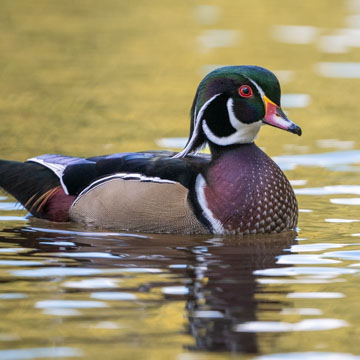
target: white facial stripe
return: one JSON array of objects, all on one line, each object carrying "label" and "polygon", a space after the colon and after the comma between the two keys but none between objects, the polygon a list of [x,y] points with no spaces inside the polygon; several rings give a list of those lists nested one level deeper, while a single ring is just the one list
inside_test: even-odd
[{"label": "white facial stripe", "polygon": [[223,137],[219,137],[214,134],[210,129],[204,118],[203,125],[202,123],[203,130],[209,140],[214,143],[218,145],[225,146],[235,144],[239,144],[250,143],[254,141],[262,125],[263,125],[261,121],[249,124],[242,123],[236,116],[233,110],[234,99],[230,98],[227,102],[227,107],[229,118],[231,124],[234,129],[234,133],[230,135]]},{"label": "white facial stripe", "polygon": [[230,122],[232,126],[235,130],[239,130],[242,124],[239,119],[235,116],[233,109],[234,100],[231,98],[229,98],[227,102],[227,108]]},{"label": "white facial stripe", "polygon": [[247,78],[256,88],[257,89],[264,104],[264,106],[266,105],[264,99],[265,94],[263,90],[255,81],[250,78]]},{"label": "white facial stripe", "polygon": [[[273,120],[274,124],[269,124],[272,125],[276,124],[278,127],[286,130],[289,126],[289,122],[279,116],[274,116]],[[249,78],[247,79],[251,82],[252,82],[259,92],[261,96],[261,98],[264,104],[265,109],[266,109],[265,94],[261,87],[253,80]],[[264,124],[269,123],[266,121],[264,121]]]},{"label": "white facial stripe", "polygon": [[204,190],[206,185],[206,182],[204,178],[201,174],[199,174],[196,179],[196,184],[195,186],[197,198],[199,204],[203,212],[204,217],[210,222],[212,229],[211,229],[213,233],[218,234],[222,234],[224,233],[224,229],[220,221],[215,218],[211,210],[209,209]]},{"label": "white facial stripe", "polygon": [[[220,93],[219,93],[210,98],[208,101],[206,101],[199,111],[199,112],[194,122],[194,130],[191,138],[189,142],[185,148],[180,152],[173,156],[172,158],[178,158],[185,157],[190,151],[199,133],[201,121],[201,119],[205,110],[212,101],[220,95]],[[195,109],[195,115],[196,113],[196,107]]]},{"label": "white facial stripe", "polygon": [[209,140],[215,144],[219,145],[224,146],[235,144],[244,144],[253,142],[255,140],[260,129],[263,124],[261,120],[254,123],[250,124],[241,124],[240,128],[235,132],[229,136],[221,137],[216,136],[210,129],[204,119],[202,126],[204,132]]},{"label": "white facial stripe", "polygon": [[219,93],[212,97],[207,101],[204,104],[201,108],[197,116],[195,121],[195,125],[200,122],[201,119],[205,110],[210,103],[221,94]]},{"label": "white facial stripe", "polygon": [[[260,129],[264,124],[260,121],[250,124],[244,124],[234,115],[233,106],[234,101],[231,97],[227,102],[227,107],[230,123],[236,132],[228,136],[222,137],[216,136],[210,129],[207,124],[205,119],[203,119],[202,128],[207,138],[215,144],[224,146],[234,144],[239,144],[250,143],[255,140]],[[211,102],[220,95],[220,93],[215,95],[207,101],[204,104],[199,111],[194,122],[194,130],[191,139],[185,148],[180,152],[173,156],[173,158],[180,158],[186,156],[190,151],[195,142],[200,130],[201,122],[204,112]],[[256,87],[265,106],[266,106],[264,99],[265,94],[263,90],[255,81],[250,78],[246,78]],[[196,113],[196,107],[195,109],[195,115]]]}]

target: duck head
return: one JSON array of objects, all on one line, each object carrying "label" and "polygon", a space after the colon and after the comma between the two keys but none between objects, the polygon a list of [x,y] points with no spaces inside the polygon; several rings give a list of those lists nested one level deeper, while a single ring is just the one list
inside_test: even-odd
[{"label": "duck head", "polygon": [[191,110],[191,126],[189,139],[185,147],[176,157],[182,157],[202,147],[208,142],[211,150],[216,147],[223,147],[233,145],[250,143],[254,141],[261,127],[266,124],[301,135],[301,128],[288,119],[280,107],[280,97],[281,93],[279,81],[273,73],[263,68],[256,66],[227,66],[215,70],[208,74],[200,83],[195,96]]}]

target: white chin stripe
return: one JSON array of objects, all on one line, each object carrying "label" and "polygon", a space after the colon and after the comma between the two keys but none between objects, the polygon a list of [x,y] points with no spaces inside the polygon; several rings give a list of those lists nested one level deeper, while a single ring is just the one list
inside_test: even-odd
[{"label": "white chin stripe", "polygon": [[[210,98],[208,101],[206,101],[199,111],[198,115],[197,115],[195,120],[194,118],[194,128],[193,133],[190,140],[186,146],[182,151],[172,157],[174,158],[178,158],[185,157],[191,150],[198,136],[201,124],[201,120],[204,112],[205,110],[212,101],[220,95],[220,93],[219,93]],[[196,110],[195,113],[196,115]]]},{"label": "white chin stripe", "polygon": [[203,131],[208,139],[215,144],[219,145],[224,146],[235,144],[241,144],[250,143],[255,140],[260,129],[263,124],[261,120],[254,123],[248,124],[242,123],[235,115],[233,109],[233,100],[231,97],[227,102],[227,107],[229,118],[231,124],[234,129],[234,133],[230,135],[222,137],[219,137],[212,132],[208,126],[205,119],[202,124]]},{"label": "white chin stripe", "polygon": [[264,98],[265,94],[263,90],[255,81],[250,78],[247,79],[257,88],[257,89],[262,100],[264,104],[265,107],[265,103]]},{"label": "white chin stripe", "polygon": [[220,221],[216,219],[211,211],[208,206],[204,191],[206,184],[206,182],[204,178],[201,174],[199,174],[196,179],[196,184],[195,186],[197,198],[199,204],[203,212],[203,216],[210,222],[212,232],[216,234],[222,234],[224,233],[224,229]]}]

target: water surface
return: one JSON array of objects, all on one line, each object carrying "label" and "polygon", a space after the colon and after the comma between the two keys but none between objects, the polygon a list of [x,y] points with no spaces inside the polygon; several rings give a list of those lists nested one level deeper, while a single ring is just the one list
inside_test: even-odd
[{"label": "water surface", "polygon": [[188,113],[197,84],[207,72],[218,66],[232,64],[257,64],[273,70],[282,82],[283,106],[289,117],[302,127],[304,135],[300,138],[273,128],[263,128],[257,142],[281,166],[292,183],[299,201],[300,215],[297,233],[258,237],[182,236],[101,232],[68,224],[56,224],[31,218],[12,198],[3,193],[0,200],[0,359],[168,359],[185,360],[240,359],[360,360],[360,311],[358,297],[360,262],[360,152],[358,116],[359,62],[360,1],[356,0],[304,1],[257,0],[249,2],[218,1],[169,3],[163,0],[130,2],[112,0],[83,2],[38,0],[33,2],[2,0],[0,7],[0,157],[21,160],[43,153],[56,153],[87,156],[116,152],[166,148],[179,150],[188,133]]}]

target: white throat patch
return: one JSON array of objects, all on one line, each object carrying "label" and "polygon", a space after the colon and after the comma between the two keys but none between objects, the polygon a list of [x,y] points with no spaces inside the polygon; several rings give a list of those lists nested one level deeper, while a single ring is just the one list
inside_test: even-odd
[{"label": "white throat patch", "polygon": [[215,144],[219,145],[224,146],[235,144],[241,144],[250,143],[255,140],[260,129],[263,124],[261,120],[254,123],[248,124],[242,123],[236,116],[233,110],[233,105],[234,101],[231,97],[227,102],[227,107],[229,118],[231,124],[234,129],[234,133],[228,136],[220,137],[216,136],[210,129],[205,119],[203,120],[202,127],[205,134],[208,139]]}]

